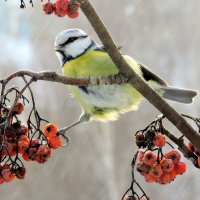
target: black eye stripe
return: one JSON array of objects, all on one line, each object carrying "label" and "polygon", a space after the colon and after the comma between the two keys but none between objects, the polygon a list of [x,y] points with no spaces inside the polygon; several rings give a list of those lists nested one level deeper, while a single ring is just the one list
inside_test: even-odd
[{"label": "black eye stripe", "polygon": [[86,35],[84,36],[76,37],[72,37],[68,38],[68,40],[58,46],[64,47],[64,46],[69,44],[73,42],[78,39],[83,38],[89,37]]}]

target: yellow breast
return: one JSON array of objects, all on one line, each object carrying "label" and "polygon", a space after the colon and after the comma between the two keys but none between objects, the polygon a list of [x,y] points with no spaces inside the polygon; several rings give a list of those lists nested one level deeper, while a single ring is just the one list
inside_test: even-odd
[{"label": "yellow breast", "polygon": [[[88,87],[88,93],[86,93],[75,86],[69,86],[70,91],[77,100],[81,105],[85,113],[89,113],[93,119],[104,120],[111,120],[116,118],[118,113],[124,112],[137,109],[137,107],[142,97],[134,88],[127,84],[122,85],[102,86],[96,86]],[[119,72],[117,68],[106,52],[93,50],[91,49],[85,53],[77,58],[66,63],[63,67],[62,71],[64,75],[77,77],[94,76],[105,76],[115,74]],[[135,60],[130,57],[125,55],[124,57],[129,64],[137,74],[141,75],[141,71]]]}]

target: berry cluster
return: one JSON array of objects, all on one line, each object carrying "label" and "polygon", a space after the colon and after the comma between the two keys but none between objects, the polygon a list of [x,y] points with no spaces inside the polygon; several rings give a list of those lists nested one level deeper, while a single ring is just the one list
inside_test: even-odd
[{"label": "berry cluster", "polygon": [[47,161],[50,157],[52,153],[52,149],[58,149],[62,145],[62,141],[59,135],[57,127],[53,124],[49,123],[44,126],[43,131],[39,129],[35,131],[32,130],[31,122],[27,123],[29,125],[24,125],[18,120],[18,116],[23,112],[24,108],[24,104],[17,102],[12,110],[10,107],[2,107],[0,111],[0,173],[0,184],[13,181],[16,178],[20,179],[24,179],[26,173],[26,169],[21,159],[22,158],[26,161],[35,161],[39,163],[43,163]]},{"label": "berry cluster", "polygon": [[144,133],[142,132],[137,133],[136,136],[136,141],[137,145],[141,148],[138,151],[137,157],[138,161],[136,167],[137,171],[143,176],[144,176],[145,180],[150,183],[157,182],[155,183],[165,184],[169,183],[174,180],[177,176],[178,175],[183,174],[186,170],[186,165],[184,162],[180,161],[181,157],[181,155],[178,150],[172,149],[163,154],[163,148],[167,143],[164,135],[158,132],[151,130],[148,131]]},{"label": "berry cluster", "polygon": [[178,151],[173,149],[166,152],[163,158],[159,157],[153,152],[149,150],[146,151],[146,152],[142,149],[141,148],[138,152],[138,162],[136,168],[139,173],[143,176],[144,176],[145,180],[150,183],[154,182],[162,184],[166,184],[169,183],[175,179],[177,175],[183,174],[186,170],[186,166],[185,163],[180,161],[181,156],[179,152]]},{"label": "berry cluster", "polygon": [[[181,175],[186,172],[186,166],[185,162],[181,161],[181,155],[179,151],[175,149],[168,141],[167,143],[166,137],[179,147],[179,149],[185,157],[191,161],[195,167],[200,168],[200,152],[195,148],[191,142],[186,145],[184,141],[184,136],[177,137],[169,131],[163,126],[163,120],[166,117],[162,115],[157,118],[152,122],[148,126],[142,130],[137,131],[135,135],[135,141],[138,149],[134,156],[131,164],[132,166],[132,180],[131,185],[127,191],[123,194],[122,200],[149,200],[149,198],[135,178],[135,170],[141,174],[147,182],[152,183],[166,184],[176,179],[177,175]],[[182,114],[182,116],[193,121],[195,123],[199,130],[198,132],[200,133],[200,118],[197,118]],[[168,144],[171,149],[167,148],[166,152],[165,148]]]},{"label": "berry cluster", "polygon": [[21,153],[24,160],[29,161],[35,161],[39,163],[43,163],[47,161],[50,157],[52,153],[52,149],[57,149],[61,146],[62,142],[62,141],[58,134],[58,130],[56,126],[54,124],[50,123],[48,123],[44,128],[43,133],[46,138],[45,137],[42,139],[36,138],[31,140],[27,137],[24,139],[27,141],[23,141],[22,147],[22,151],[19,151],[19,153]]},{"label": "berry cluster", "polygon": [[44,13],[47,14],[51,14],[53,13],[59,17],[62,17],[67,16],[71,18],[75,18],[79,16],[79,14],[78,10],[80,6],[78,3],[72,2],[70,4],[69,0],[56,0],[55,3],[47,2],[48,3],[43,3],[42,8]]}]

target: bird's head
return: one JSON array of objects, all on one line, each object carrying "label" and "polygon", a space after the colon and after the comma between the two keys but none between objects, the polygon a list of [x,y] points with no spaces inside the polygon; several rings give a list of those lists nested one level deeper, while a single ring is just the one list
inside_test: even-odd
[{"label": "bird's head", "polygon": [[95,45],[94,41],[83,31],[79,29],[67,29],[59,34],[56,38],[55,41],[55,50],[57,54],[62,65],[66,62],[71,60],[81,55],[90,48]]}]

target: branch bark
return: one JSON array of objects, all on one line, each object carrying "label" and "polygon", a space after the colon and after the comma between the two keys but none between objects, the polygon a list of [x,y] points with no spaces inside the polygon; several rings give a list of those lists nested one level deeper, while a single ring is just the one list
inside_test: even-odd
[{"label": "branch bark", "polygon": [[80,78],[74,77],[69,77],[61,75],[58,74],[52,71],[43,71],[38,73],[30,71],[22,70],[14,73],[2,80],[1,81],[5,86],[8,82],[17,77],[29,76],[30,77],[35,81],[41,80],[46,81],[62,83],[68,85],[87,86],[94,86],[103,84],[108,85],[115,84],[119,84],[128,83],[128,79],[127,79],[120,74],[111,75],[109,76],[89,77]]},{"label": "branch bark", "polygon": [[91,4],[89,0],[76,0],[81,6],[83,12],[93,27],[99,37],[101,41],[111,58],[118,68],[121,74],[127,78],[132,86],[137,90],[153,105],[162,113],[166,116],[168,120],[172,122],[182,134],[190,140],[196,148],[200,151],[200,135],[189,125],[185,119],[160,96],[141,79],[130,67],[125,61],[122,56],[119,52],[110,35],[100,18]]}]

